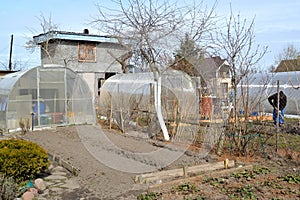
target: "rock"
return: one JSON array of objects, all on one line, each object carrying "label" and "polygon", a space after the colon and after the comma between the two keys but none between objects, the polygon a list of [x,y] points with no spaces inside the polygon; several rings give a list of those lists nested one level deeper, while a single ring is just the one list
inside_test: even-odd
[{"label": "rock", "polygon": [[22,200],[32,200],[34,198],[34,194],[30,191],[26,191],[22,196]]},{"label": "rock", "polygon": [[52,171],[65,171],[65,169],[61,166],[57,166],[53,168]]},{"label": "rock", "polygon": [[45,190],[46,188],[46,186],[44,180],[40,178],[39,178],[35,180],[34,183],[35,188],[40,192],[41,190],[41,192]]},{"label": "rock", "polygon": [[50,164],[48,168],[49,171],[53,170],[55,167],[53,164]]},{"label": "rock", "polygon": [[56,174],[52,175],[51,175],[46,178],[51,181],[52,180],[57,180],[55,181],[60,180],[64,180],[68,178],[66,176],[58,175],[54,175]]},{"label": "rock", "polygon": [[35,188],[29,188],[28,191],[32,192],[34,196],[37,196],[38,194],[38,190]]}]

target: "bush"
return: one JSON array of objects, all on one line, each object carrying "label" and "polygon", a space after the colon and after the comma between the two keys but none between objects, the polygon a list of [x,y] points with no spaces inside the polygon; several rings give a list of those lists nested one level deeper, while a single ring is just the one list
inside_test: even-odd
[{"label": "bush", "polygon": [[18,186],[11,177],[4,177],[4,176],[0,174],[0,199],[3,200],[11,200],[15,199],[16,195],[17,195],[16,191],[18,190]]},{"label": "bush", "polygon": [[36,178],[38,174],[47,169],[49,165],[48,157],[47,153],[43,148],[36,144],[32,142],[21,140],[10,139],[8,140],[4,140],[0,141],[0,173],[1,173],[8,177],[12,177],[18,182]]}]

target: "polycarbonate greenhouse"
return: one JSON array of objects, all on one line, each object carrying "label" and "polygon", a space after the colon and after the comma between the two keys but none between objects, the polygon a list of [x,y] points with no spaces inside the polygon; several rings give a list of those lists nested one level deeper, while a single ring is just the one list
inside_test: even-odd
[{"label": "polycarbonate greenhouse", "polygon": [[259,73],[251,75],[247,78],[243,79],[239,86],[239,96],[241,96],[243,91],[244,95],[249,95],[249,104],[252,110],[252,111],[272,113],[273,109],[269,103],[267,99],[269,96],[277,92],[279,85],[279,90],[283,91],[286,95],[288,99],[286,110],[286,114],[295,115],[300,115],[300,71],[292,71],[290,72],[264,73]]},{"label": "polycarbonate greenhouse", "polygon": [[161,78],[155,78],[153,73],[118,74],[106,80],[100,91],[100,101],[99,110],[100,114],[108,119],[112,122],[116,122],[120,129],[124,131],[128,131],[132,128],[138,128],[143,131],[147,132],[150,137],[161,131],[168,130],[168,134],[172,136],[176,134],[177,137],[185,135],[187,138],[197,131],[197,127],[199,111],[198,91],[194,80],[184,72],[173,70],[166,70],[161,76]]},{"label": "polycarbonate greenhouse", "polygon": [[57,65],[46,65],[33,68],[26,71],[21,71],[4,76],[0,78],[0,128],[9,129],[16,129],[20,127],[20,122],[26,123],[38,127],[44,126],[70,124],[95,123],[95,115],[92,96],[88,86],[84,80],[80,76],[70,69]]}]

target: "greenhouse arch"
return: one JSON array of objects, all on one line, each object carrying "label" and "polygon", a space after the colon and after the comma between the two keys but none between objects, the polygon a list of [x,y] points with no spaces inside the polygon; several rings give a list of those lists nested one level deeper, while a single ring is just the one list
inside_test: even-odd
[{"label": "greenhouse arch", "polygon": [[59,65],[47,65],[36,67],[25,71],[21,71],[4,76],[0,78],[0,128],[5,129],[15,129],[19,128],[22,121],[32,128],[36,126],[40,127],[45,126],[74,124],[95,123],[95,114],[92,95],[86,82],[76,73],[70,69]]},{"label": "greenhouse arch", "polygon": [[[133,129],[147,134],[142,137],[155,137],[164,128],[159,121],[160,113],[163,122],[167,127],[168,130],[167,134],[171,135],[173,141],[176,134],[176,140],[192,140],[197,130],[198,126],[199,104],[196,83],[192,78],[182,71],[172,70],[166,70],[161,76],[161,82],[156,81],[152,72],[147,72],[131,74],[118,74],[107,79],[100,90],[99,113],[104,119],[108,119],[109,123],[116,122],[117,126],[124,132]],[[164,136],[164,140],[168,140],[168,136]]]}]

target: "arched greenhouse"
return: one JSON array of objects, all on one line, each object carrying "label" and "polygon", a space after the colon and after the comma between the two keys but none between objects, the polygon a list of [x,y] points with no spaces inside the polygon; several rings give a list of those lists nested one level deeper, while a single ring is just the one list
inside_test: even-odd
[{"label": "arched greenhouse", "polygon": [[[161,130],[163,132],[167,130],[170,136],[178,136],[188,137],[192,136],[197,130],[199,111],[198,91],[196,82],[192,78],[182,71],[171,70],[167,70],[159,77],[155,77],[153,73],[118,74],[105,81],[100,91],[100,101],[99,109],[100,115],[105,117],[111,121],[116,123],[122,131],[127,131],[133,128],[138,128],[143,131],[148,133],[150,137],[156,134]],[[169,136],[164,135],[167,141]]]},{"label": "arched greenhouse", "polygon": [[250,111],[272,113],[273,109],[268,101],[268,97],[273,94],[277,92],[278,89],[284,92],[288,99],[286,110],[286,114],[291,115],[300,115],[300,71],[293,71],[289,72],[265,73],[259,73],[250,75],[242,80],[239,86],[239,96],[241,100],[244,97],[245,100],[248,95]]},{"label": "arched greenhouse", "polygon": [[26,124],[32,128],[32,126],[44,126],[70,124],[95,123],[95,115],[92,96],[88,86],[84,80],[80,76],[70,69],[57,65],[46,65],[33,68],[25,71],[21,71],[4,76],[0,78],[0,128],[5,129],[15,129],[20,128],[20,123]]}]

